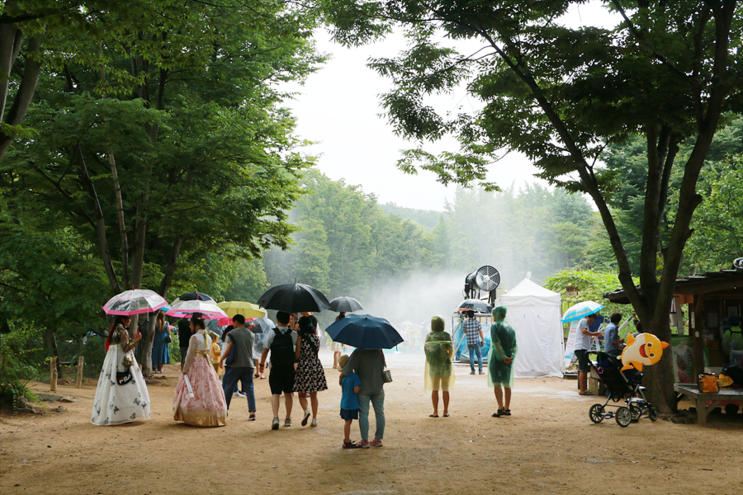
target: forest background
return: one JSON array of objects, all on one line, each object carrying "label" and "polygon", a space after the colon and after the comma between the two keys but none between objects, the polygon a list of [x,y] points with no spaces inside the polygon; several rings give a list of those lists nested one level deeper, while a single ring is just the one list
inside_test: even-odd
[{"label": "forest background", "polygon": [[[422,321],[434,314],[448,315],[459,301],[465,275],[487,263],[499,269],[506,290],[527,276],[561,292],[577,280],[587,281],[596,294],[619,287],[615,260],[603,225],[586,197],[536,185],[514,188],[502,183],[500,192],[457,188],[453,202],[443,202],[442,211],[421,211],[379,202],[361,186],[330,180],[314,168],[315,158],[302,153],[303,140],[294,133],[294,120],[284,104],[291,96],[276,89],[285,81],[302,81],[323,64],[311,38],[321,19],[285,9],[277,2],[257,1],[246,7],[226,9],[205,3],[150,0],[96,8],[97,2],[88,2],[84,10],[72,1],[5,2],[0,32],[0,66],[7,68],[2,141],[0,145],[0,356],[0,395],[17,394],[18,377],[33,377],[50,355],[69,362],[84,352],[95,369],[90,338],[106,335],[108,323],[99,308],[112,294],[131,285],[155,289],[170,299],[184,291],[199,290],[220,299],[254,301],[270,285],[297,281],[313,285],[332,297],[348,294],[361,300],[369,311],[396,321]],[[743,120],[730,118],[716,136],[697,188],[705,200],[696,212],[680,275],[728,267],[742,251],[740,189],[743,172]],[[632,266],[639,266],[647,158],[643,139],[631,139],[607,146],[600,159],[620,184],[608,199]],[[679,177],[673,176],[661,233],[670,232]],[[689,155],[694,143],[690,139],[680,144],[679,156]]]}]

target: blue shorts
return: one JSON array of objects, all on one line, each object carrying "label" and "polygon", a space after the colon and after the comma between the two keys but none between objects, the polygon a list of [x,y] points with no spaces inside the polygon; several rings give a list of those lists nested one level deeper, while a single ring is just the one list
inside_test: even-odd
[{"label": "blue shorts", "polygon": [[341,407],[340,414],[341,418],[345,420],[354,420],[354,419],[358,420],[358,417],[359,409],[350,410],[342,409]]}]

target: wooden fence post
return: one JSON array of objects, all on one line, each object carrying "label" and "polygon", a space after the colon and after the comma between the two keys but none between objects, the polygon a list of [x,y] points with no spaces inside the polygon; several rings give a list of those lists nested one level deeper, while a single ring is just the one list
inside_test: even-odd
[{"label": "wooden fence post", "polygon": [[79,358],[77,368],[76,388],[82,388],[83,375],[84,363],[84,356],[80,355]]},{"label": "wooden fence post", "polygon": [[56,357],[52,357],[50,363],[50,391],[55,392],[57,391],[57,381],[58,377],[56,361]]}]

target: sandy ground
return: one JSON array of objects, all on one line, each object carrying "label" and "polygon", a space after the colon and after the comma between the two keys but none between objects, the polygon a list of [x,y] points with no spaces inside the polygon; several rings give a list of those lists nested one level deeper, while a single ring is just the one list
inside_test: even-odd
[{"label": "sandy ground", "polygon": [[[597,399],[577,396],[575,381],[556,379],[517,379],[510,418],[490,418],[497,406],[484,376],[470,376],[468,367],[458,367],[449,418],[431,418],[430,396],[423,389],[421,356],[388,355],[395,382],[386,386],[386,429],[383,448],[341,450],[342,422],[338,415],[340,396],[336,370],[326,369],[331,389],[320,394],[319,427],[300,427],[301,410],[294,408],[294,427],[272,432],[268,380],[257,381],[258,422],[249,422],[246,402],[234,399],[227,427],[200,429],[173,422],[171,409],[178,365],[167,366],[169,373],[149,385],[153,415],[149,421],[114,427],[95,427],[89,422],[96,381],[90,379],[82,390],[60,385],[58,393],[78,398],[78,402],[63,404],[65,411],[36,415],[0,416],[0,494],[33,493],[78,494],[278,494],[303,492],[329,494],[488,493],[593,494],[597,493],[730,494],[743,491],[743,421],[713,423],[701,427],[645,418],[622,429],[612,419],[596,425],[589,420],[588,409]],[[36,391],[48,391],[48,385],[34,384]],[[359,439],[356,422],[351,438]]]}]

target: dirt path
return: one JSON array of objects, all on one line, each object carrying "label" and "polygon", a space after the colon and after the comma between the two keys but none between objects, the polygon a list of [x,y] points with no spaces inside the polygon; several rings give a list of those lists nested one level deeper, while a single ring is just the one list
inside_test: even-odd
[{"label": "dirt path", "polygon": [[[169,374],[149,386],[153,415],[150,421],[115,427],[94,427],[89,422],[95,387],[94,379],[83,390],[61,385],[59,393],[80,399],[64,406],[66,411],[38,417],[24,415],[0,417],[0,494],[35,493],[76,494],[278,494],[303,492],[329,494],[489,493],[592,494],[631,493],[712,494],[739,493],[743,488],[743,425],[715,423],[705,427],[645,419],[622,429],[611,419],[595,426],[588,418],[588,409],[595,399],[577,396],[574,381],[555,379],[517,379],[510,418],[490,418],[496,404],[483,376],[470,376],[468,368],[458,367],[450,418],[430,418],[430,396],[423,391],[422,366],[402,356],[388,357],[396,381],[387,386],[385,447],[365,450],[341,450],[342,421],[338,416],[340,396],[336,370],[326,369],[331,389],[320,394],[319,427],[299,427],[300,409],[295,407],[295,427],[271,432],[268,380],[257,382],[258,421],[249,423],[245,400],[234,399],[226,428],[199,429],[175,423],[170,413],[178,366],[168,366]],[[34,388],[42,392],[49,386],[38,384]],[[351,438],[359,439],[356,423]]]}]

